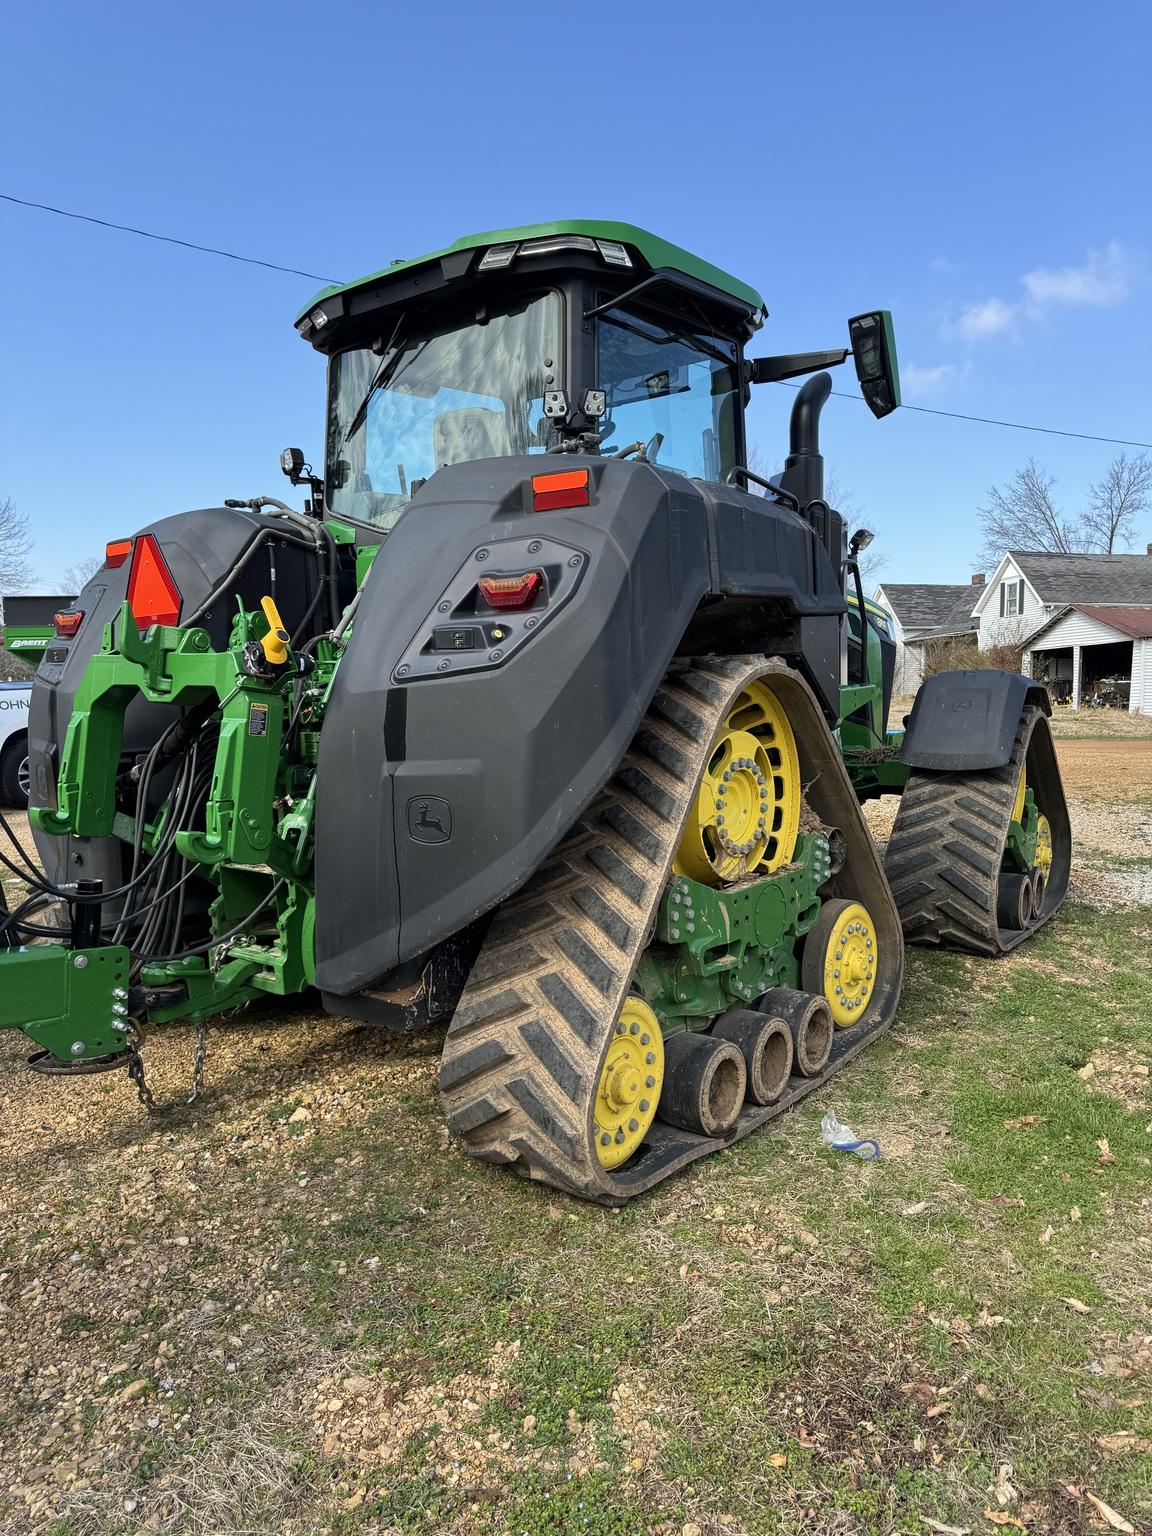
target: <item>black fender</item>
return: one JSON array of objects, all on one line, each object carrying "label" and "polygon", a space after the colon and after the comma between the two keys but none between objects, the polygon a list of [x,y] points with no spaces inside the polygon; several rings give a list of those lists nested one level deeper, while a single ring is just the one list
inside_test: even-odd
[{"label": "black fender", "polygon": [[1027,676],[1003,671],[978,669],[943,672],[926,680],[915,697],[899,757],[910,768],[963,772],[1000,768],[1010,761],[1016,733],[1023,710],[1030,705],[1040,708],[1046,717],[1051,715],[1051,702],[1046,688]]},{"label": "black fender", "polygon": [[[728,487],[708,488],[643,462],[570,455],[491,459],[442,468],[421,488],[385,539],[363,586],[349,642],[334,681],[320,737],[316,816],[316,981],[327,997],[349,997],[461,931],[526,883],[620,764],[703,599],[771,600],[797,624],[835,621],[844,604],[833,570],[810,527],[784,507]],[[529,631],[514,617],[506,638],[476,646],[470,608],[479,576],[538,569],[547,579]],[[534,512],[530,478],[543,472],[588,470],[589,506]],[[756,536],[765,541],[765,563],[756,583],[730,566]],[[457,625],[465,632],[462,650],[434,651],[433,629]],[[731,559],[715,507],[721,500],[734,521]],[[761,645],[772,646],[761,615]]]}]

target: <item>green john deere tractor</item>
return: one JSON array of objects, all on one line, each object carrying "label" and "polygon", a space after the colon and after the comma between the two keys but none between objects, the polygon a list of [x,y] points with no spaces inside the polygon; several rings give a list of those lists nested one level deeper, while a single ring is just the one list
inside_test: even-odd
[{"label": "green john deere tractor", "polygon": [[[993,955],[1019,942],[1058,908],[1067,886],[1070,832],[1041,688],[1022,676],[970,671],[931,679],[901,732],[887,730],[894,651],[885,613],[863,599],[853,539],[824,495],[818,419],[843,351],[746,357],[766,312],[753,288],[632,225],[575,221],[479,235],[316,296],[296,328],[328,360],[327,453],[322,477],[290,448],[281,468],[308,496],[302,513],[269,496],[164,518],[108,544],[106,564],[59,621],[39,668],[30,714],[31,816],[44,873],[24,867],[30,894],[0,918],[0,1025],[21,1028],[37,1046],[33,1067],[61,1075],[127,1067],[146,1097],[141,1047],[146,1030],[312,989],[331,1013],[402,1031],[447,1026],[440,1082],[448,1123],[475,1156],[589,1198],[616,1204],[761,1125],[834,1074],[892,1021],[903,975],[903,937]],[[802,376],[782,473],[765,481],[747,469],[744,409],[757,384]],[[851,350],[866,403],[881,417],[900,403],[890,316],[881,310],[849,320]],[[903,795],[884,868],[861,815],[861,800]]]}]

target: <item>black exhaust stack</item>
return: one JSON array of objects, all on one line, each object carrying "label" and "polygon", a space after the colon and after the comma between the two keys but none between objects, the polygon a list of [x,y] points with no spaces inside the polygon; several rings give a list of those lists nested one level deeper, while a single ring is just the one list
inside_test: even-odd
[{"label": "black exhaust stack", "polygon": [[837,512],[830,509],[824,498],[824,462],[819,443],[819,429],[821,412],[831,392],[832,378],[826,371],[809,378],[798,392],[790,417],[790,450],[778,484],[797,499],[803,516],[812,524],[835,566],[838,570],[844,561],[844,522]]}]

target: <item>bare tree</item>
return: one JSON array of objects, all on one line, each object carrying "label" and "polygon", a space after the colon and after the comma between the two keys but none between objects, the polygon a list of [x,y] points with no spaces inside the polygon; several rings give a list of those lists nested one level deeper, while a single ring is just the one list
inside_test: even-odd
[{"label": "bare tree", "polygon": [[1140,453],[1130,457],[1123,452],[1112,460],[1104,476],[1090,488],[1088,506],[1081,520],[1089,541],[1088,547],[1109,554],[1131,545],[1136,536],[1138,517],[1147,512],[1152,498],[1152,461],[1147,454]]},{"label": "bare tree", "polygon": [[1005,487],[993,486],[988,493],[988,504],[977,510],[985,541],[984,559],[994,567],[1007,549],[1039,550],[1064,554],[1083,552],[1089,544],[1081,521],[1069,521],[1058,508],[1052,495],[1055,479],[1030,459]]},{"label": "bare tree", "polygon": [[60,580],[60,592],[65,593],[78,594],[96,572],[100,570],[105,562],[97,556],[89,555],[81,558],[63,569]]},{"label": "bare tree", "polygon": [[873,542],[859,555],[859,566],[862,583],[866,586],[873,582],[888,561],[888,556],[879,545],[879,535],[875,524],[867,518],[852,493],[843,486],[835,469],[829,467],[825,479],[825,498],[831,507],[839,512],[848,526],[850,533],[862,525],[866,525],[874,537]]},{"label": "bare tree", "polygon": [[27,515],[21,512],[11,498],[2,498],[0,502],[0,596],[5,592],[14,593],[25,589],[31,581],[31,556],[32,544]]}]

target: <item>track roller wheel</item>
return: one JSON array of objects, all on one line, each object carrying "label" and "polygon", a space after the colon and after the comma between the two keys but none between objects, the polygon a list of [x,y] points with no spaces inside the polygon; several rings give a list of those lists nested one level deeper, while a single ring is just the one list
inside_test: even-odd
[{"label": "track roller wheel", "polygon": [[997,894],[997,922],[1002,929],[1021,930],[1027,927],[1033,916],[1034,908],[1034,885],[1030,874],[1009,872],[1002,875]]},{"label": "track roller wheel", "polygon": [[839,1028],[847,1028],[859,1023],[866,1013],[877,970],[878,952],[873,921],[868,911],[861,903],[848,900],[833,900],[824,903],[817,922],[805,939],[800,977],[805,989],[825,996],[835,1025]]},{"label": "track roller wheel", "polygon": [[785,988],[775,988],[764,994],[756,1003],[757,1010],[785,1023],[791,1035],[794,1047],[793,1070],[803,1077],[819,1077],[829,1060],[834,1038],[834,1027],[830,1010],[824,995]]},{"label": "track roller wheel", "polygon": [[635,1154],[653,1122],[661,1096],[665,1071],[665,1054],[660,1026],[654,1011],[639,997],[629,996],[625,1001],[601,1072],[594,1109],[596,1149],[601,1166],[608,1169],[618,1168]]},{"label": "track roller wheel", "polygon": [[735,1044],[743,1055],[747,1072],[747,1099],[759,1106],[772,1105],[781,1096],[791,1074],[794,1056],[794,1047],[791,1033],[785,1021],[752,1010],[734,1009],[726,1013],[712,1026],[712,1036]]},{"label": "track roller wheel", "polygon": [[744,1101],[747,1083],[745,1060],[739,1048],[729,1041],[691,1032],[681,1032],[665,1040],[665,1078],[659,1113],[662,1120],[683,1130],[713,1138],[725,1137],[734,1130]]}]

